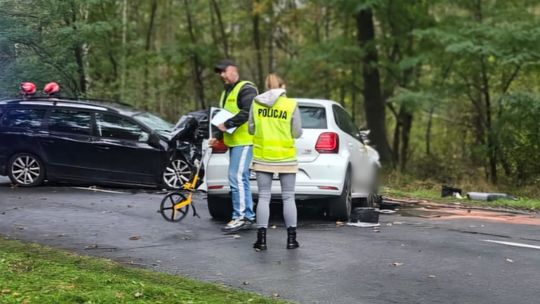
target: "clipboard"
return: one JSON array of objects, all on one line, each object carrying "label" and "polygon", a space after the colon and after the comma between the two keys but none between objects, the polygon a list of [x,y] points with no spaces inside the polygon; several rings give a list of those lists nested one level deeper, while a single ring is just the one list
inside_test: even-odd
[{"label": "clipboard", "polygon": [[[211,110],[211,112],[213,116],[211,120],[211,124],[215,126],[217,126],[223,123],[235,115],[230,112],[226,110],[221,108],[217,108],[213,107]],[[226,130],[227,133],[232,134],[237,128],[238,127],[234,127]]]}]

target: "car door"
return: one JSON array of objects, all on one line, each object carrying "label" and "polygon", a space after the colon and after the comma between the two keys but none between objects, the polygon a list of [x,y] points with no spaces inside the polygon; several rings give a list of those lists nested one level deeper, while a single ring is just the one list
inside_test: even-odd
[{"label": "car door", "polygon": [[42,108],[23,107],[7,108],[6,106],[5,113],[0,119],[0,173],[7,167],[7,163],[10,157],[17,153],[23,152],[35,154],[42,159],[42,152],[39,145],[39,138],[47,136],[47,132],[43,130],[43,121],[46,113],[46,109]]},{"label": "car door", "polygon": [[359,131],[351,117],[343,108],[337,105],[332,106],[336,123],[343,133],[339,135],[345,140],[345,146],[348,150],[350,155],[350,161],[352,169],[352,187],[353,192],[364,192],[364,184],[365,182],[363,176],[368,168],[366,166],[367,158],[366,160],[367,151],[360,139]]},{"label": "car door", "polygon": [[104,170],[102,173],[109,181],[134,184],[155,184],[159,182],[159,178],[166,162],[167,153],[165,150],[153,147],[148,142],[151,133],[134,121],[127,117],[111,113],[96,112],[95,116],[96,126],[96,136],[93,141],[98,150],[97,157],[100,163],[100,168]]},{"label": "car door", "polygon": [[47,124],[48,136],[38,138],[43,149],[48,168],[50,174],[63,178],[85,179],[95,175],[93,156],[95,152],[92,142],[92,112],[84,110],[71,108],[55,108],[50,110],[46,118]]}]

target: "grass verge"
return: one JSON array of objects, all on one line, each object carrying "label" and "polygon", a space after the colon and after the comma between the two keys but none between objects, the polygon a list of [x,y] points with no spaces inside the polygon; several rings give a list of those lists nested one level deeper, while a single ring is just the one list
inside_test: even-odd
[{"label": "grass verge", "polygon": [[[505,184],[494,185],[481,178],[473,178],[465,179],[460,182],[446,183],[433,179],[419,179],[414,176],[393,171],[384,171],[380,181],[384,181],[384,187],[380,187],[380,193],[384,196],[421,200],[425,200],[436,203],[451,204],[459,203],[460,205],[474,207],[502,208],[536,212],[540,211],[540,193],[538,184],[534,184],[518,187]],[[506,193],[519,198],[516,200],[502,199],[490,201],[471,200],[465,197],[467,192],[487,192]],[[453,197],[441,197],[442,184],[462,189],[462,195],[466,198],[460,199]]]},{"label": "grass verge", "polygon": [[35,244],[30,244],[7,239],[0,235],[0,303],[37,303],[41,304],[52,303],[190,303],[286,303],[283,301],[266,298],[252,293],[236,290],[222,285],[206,283],[176,276],[129,267],[109,260],[83,256]]},{"label": "grass verge", "polygon": [[458,203],[464,206],[477,207],[502,208],[523,210],[528,211],[540,211],[540,200],[524,198],[518,198],[517,200],[501,199],[490,201],[471,200],[466,198],[462,199],[458,199],[454,197],[441,197],[441,190],[427,189],[418,188],[414,189],[397,189],[386,187],[384,187],[380,193],[384,196],[388,196],[398,198],[417,199],[426,200],[437,203],[450,204]]}]

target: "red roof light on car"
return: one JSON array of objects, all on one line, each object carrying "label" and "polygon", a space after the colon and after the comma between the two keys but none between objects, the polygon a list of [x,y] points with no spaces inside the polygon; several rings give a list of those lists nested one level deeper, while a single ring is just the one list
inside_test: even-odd
[{"label": "red roof light on car", "polygon": [[43,92],[48,95],[50,96],[54,94],[59,92],[60,90],[60,86],[55,82],[51,82],[46,85],[45,86]]},{"label": "red roof light on car", "polygon": [[23,82],[20,84],[21,92],[22,94],[26,96],[34,95],[36,92],[36,86],[34,83],[30,82]]},{"label": "red roof light on car", "polygon": [[315,150],[320,153],[338,153],[339,151],[339,136],[337,133],[331,132],[324,132],[319,135],[317,142],[315,146]]}]

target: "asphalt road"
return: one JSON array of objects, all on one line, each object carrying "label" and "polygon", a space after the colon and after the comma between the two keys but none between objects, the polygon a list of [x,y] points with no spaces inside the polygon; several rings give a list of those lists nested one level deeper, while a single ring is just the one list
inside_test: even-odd
[{"label": "asphalt road", "polygon": [[11,188],[7,179],[0,177],[0,234],[19,239],[72,250],[84,254],[99,256],[142,267],[228,285],[270,296],[277,294],[282,298],[302,303],[510,303],[539,303],[540,291],[540,226],[531,224],[519,224],[473,218],[429,217],[406,216],[414,213],[407,212],[381,216],[379,229],[339,226],[332,222],[306,215],[306,210],[301,210],[298,233],[301,246],[298,250],[285,250],[286,232],[279,216],[271,219],[277,227],[268,232],[268,252],[256,252],[251,248],[256,235],[254,230],[242,232],[236,235],[224,235],[219,231],[223,223],[212,220],[208,213],[203,194],[196,201],[201,218],[188,217],[180,223],[165,222],[157,211],[163,193],[155,191],[137,191],[107,188],[105,192],[67,186],[48,186],[36,188]]}]

